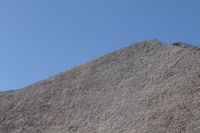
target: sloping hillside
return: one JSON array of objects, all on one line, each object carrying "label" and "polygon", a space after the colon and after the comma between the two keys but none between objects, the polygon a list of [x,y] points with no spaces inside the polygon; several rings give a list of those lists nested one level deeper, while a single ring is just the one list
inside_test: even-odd
[{"label": "sloping hillside", "polygon": [[162,133],[166,132],[171,133],[200,133],[200,49],[181,43],[174,43],[174,45],[167,45],[155,40],[147,40],[121,49],[112,53],[106,55],[68,71],[59,74],[46,80],[41,81],[20,90],[0,93],[0,133]]}]

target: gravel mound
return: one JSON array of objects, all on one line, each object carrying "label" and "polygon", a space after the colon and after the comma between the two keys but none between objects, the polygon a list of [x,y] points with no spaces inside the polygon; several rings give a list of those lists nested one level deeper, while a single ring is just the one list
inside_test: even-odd
[{"label": "gravel mound", "polygon": [[19,90],[3,92],[0,93],[0,133],[166,133],[200,133],[200,49],[180,42],[177,42],[172,45],[165,44],[156,40],[147,40],[129,46],[86,63],[80,66],[29,86]]}]

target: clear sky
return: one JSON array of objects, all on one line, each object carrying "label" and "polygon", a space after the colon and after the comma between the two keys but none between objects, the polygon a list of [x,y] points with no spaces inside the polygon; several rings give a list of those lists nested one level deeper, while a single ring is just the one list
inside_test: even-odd
[{"label": "clear sky", "polygon": [[0,90],[15,89],[21,88],[30,84],[71,68],[79,65],[89,60],[127,45],[142,40],[155,38],[161,41],[168,43],[175,41],[181,41],[197,45],[200,44],[200,0],[1,0],[0,3]]}]

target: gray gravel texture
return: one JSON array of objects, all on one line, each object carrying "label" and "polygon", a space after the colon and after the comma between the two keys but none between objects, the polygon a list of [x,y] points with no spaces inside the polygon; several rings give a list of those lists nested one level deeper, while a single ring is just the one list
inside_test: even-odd
[{"label": "gray gravel texture", "polygon": [[180,42],[174,43],[173,45],[165,44],[156,40],[142,41],[101,57],[65,72],[59,74],[19,90],[3,92],[0,93],[0,133],[200,133],[200,49]]}]

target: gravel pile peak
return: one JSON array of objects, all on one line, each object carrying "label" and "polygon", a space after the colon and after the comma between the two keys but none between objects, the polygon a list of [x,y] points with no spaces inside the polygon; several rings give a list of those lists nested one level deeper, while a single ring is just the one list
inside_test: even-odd
[{"label": "gravel pile peak", "polygon": [[156,40],[146,40],[120,49],[79,66],[39,82],[15,91],[0,92],[0,133],[166,133],[200,133],[200,49],[180,42],[176,42],[172,44],[165,44]]}]

